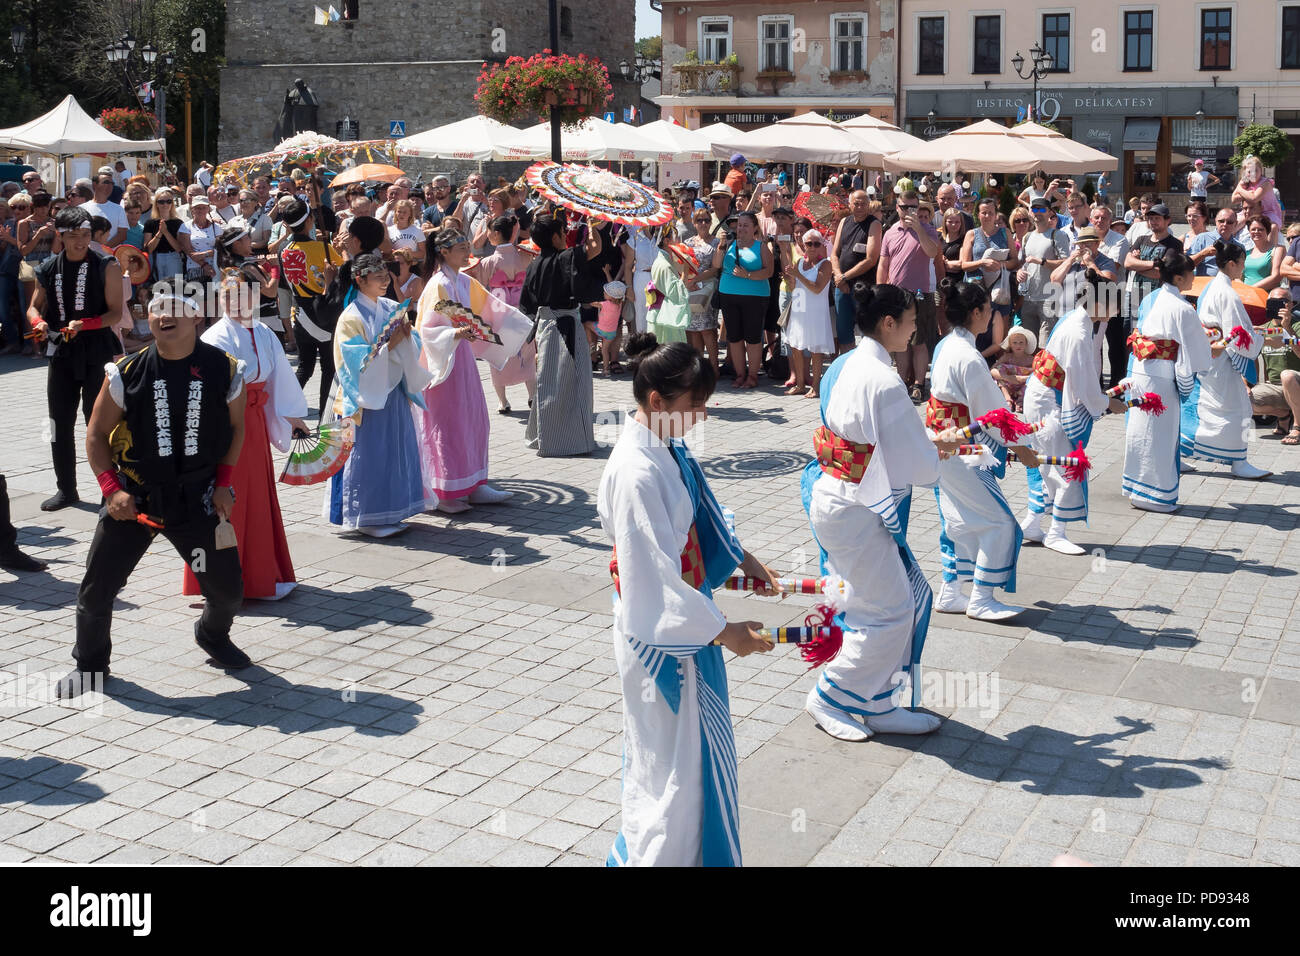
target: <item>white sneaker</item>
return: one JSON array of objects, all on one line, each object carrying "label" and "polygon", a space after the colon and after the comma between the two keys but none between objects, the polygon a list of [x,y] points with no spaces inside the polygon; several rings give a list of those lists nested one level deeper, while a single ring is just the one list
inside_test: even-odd
[{"label": "white sneaker", "polygon": [[496,489],[487,484],[483,483],[474,488],[468,496],[468,501],[472,504],[500,504],[513,496],[513,492]]},{"label": "white sneaker", "polygon": [[375,526],[360,526],[356,529],[359,533],[376,538],[386,538],[409,530],[409,526],[404,524],[399,524]]},{"label": "white sneaker", "polygon": [[972,592],[969,605],[966,614],[969,618],[986,621],[1005,621],[1017,616],[1025,610],[1020,607],[1003,604],[994,598],[992,588],[986,588],[977,584],[972,586]]},{"label": "white sneaker", "polygon": [[436,510],[445,514],[458,514],[471,510],[471,506],[461,498],[448,499],[440,500],[436,506]]},{"label": "white sneaker", "polygon": [[844,741],[859,742],[869,739],[872,735],[872,731],[861,724],[849,715],[831,706],[821,698],[815,685],[807,697],[805,709],[821,729],[831,736]]},{"label": "white sneaker", "polygon": [[1062,554],[1076,556],[1086,554],[1085,549],[1069,540],[1062,525],[1054,519],[1050,528],[1043,541],[1045,547]]},{"label": "white sneaker", "polygon": [[1231,467],[1232,474],[1236,477],[1252,480],[1260,480],[1271,476],[1273,472],[1256,467],[1244,460],[1234,461]]},{"label": "white sneaker", "polygon": [[1130,505],[1135,509],[1158,513],[1174,513],[1177,509],[1179,505],[1161,503],[1138,497],[1130,497]]},{"label": "white sneaker", "polygon": [[944,581],[941,586],[940,592],[934,603],[934,611],[941,613],[965,613],[969,604],[969,598],[962,592],[960,580],[950,581]]},{"label": "white sneaker", "polygon": [[1042,515],[1031,512],[1027,512],[1021,520],[1020,525],[1024,541],[1029,542],[1041,543],[1044,539],[1044,534],[1041,527],[1041,521]]},{"label": "white sneaker", "polygon": [[899,708],[886,714],[878,716],[867,716],[866,721],[867,725],[873,733],[906,734],[918,735],[930,733],[938,729],[942,722],[941,718],[930,714]]}]

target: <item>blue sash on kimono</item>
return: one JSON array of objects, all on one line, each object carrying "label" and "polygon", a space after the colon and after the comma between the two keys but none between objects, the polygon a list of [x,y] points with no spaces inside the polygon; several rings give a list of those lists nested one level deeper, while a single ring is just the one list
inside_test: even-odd
[{"label": "blue sash on kimono", "polygon": [[[933,595],[924,573],[907,544],[906,535],[910,514],[911,486],[904,489],[892,489],[893,497],[872,506],[871,510],[880,516],[885,527],[894,539],[912,589],[914,601],[914,621],[909,662],[903,669],[912,677],[912,708],[920,706],[921,694],[919,663],[928,629],[933,603]],[[847,360],[853,353],[849,352],[837,357],[823,373],[820,391],[820,414],[824,425],[829,400],[836,382]],[[814,456],[801,475],[801,497],[806,513],[810,514],[813,487],[822,474],[820,463]],[[817,540],[814,528],[813,536],[819,552],[820,575],[828,574],[827,553]],[[834,618],[836,626],[847,628],[844,613],[840,612]]]},{"label": "blue sash on kimono", "polygon": [[[692,655],[697,671],[697,693],[700,712],[702,773],[705,789],[702,828],[702,865],[707,866],[740,866],[737,760],[729,703],[727,680],[721,645],[708,644]],[[682,439],[672,439],[668,443],[694,507],[694,522],[706,577],[698,590],[711,598],[714,589],[722,586],[744,559],[744,552],[693,454]],[[670,656],[634,641],[634,649],[651,674],[664,701],[677,714],[680,705],[682,677]],[[607,859],[607,866],[619,866],[626,860],[626,842],[620,832]]]}]

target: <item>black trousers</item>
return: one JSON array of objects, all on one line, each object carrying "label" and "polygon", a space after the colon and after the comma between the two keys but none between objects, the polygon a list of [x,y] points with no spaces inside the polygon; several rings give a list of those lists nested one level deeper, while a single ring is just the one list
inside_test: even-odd
[{"label": "black trousers", "polygon": [[7,492],[7,483],[4,475],[0,474],[0,555],[9,552],[16,548],[17,532],[11,521],[9,499]]},{"label": "black trousers", "polygon": [[110,634],[113,602],[157,534],[165,536],[193,571],[207,605],[195,628],[195,636],[217,642],[228,640],[233,619],[243,600],[242,576],[237,548],[215,549],[214,533],[218,523],[217,516],[202,516],[184,525],[157,532],[134,521],[119,521],[108,516],[105,508],[102,512],[87,557],[86,572],[78,593],[76,616],[76,643],[73,656],[80,671],[102,671],[108,666],[112,647]]},{"label": "black trousers", "polygon": [[1127,340],[1132,320],[1123,316],[1116,316],[1108,321],[1105,334],[1106,350],[1108,352],[1110,373],[1109,385],[1113,387],[1127,374],[1129,355]]},{"label": "black trousers", "polygon": [[[298,348],[298,363],[296,376],[300,386],[305,386],[314,372],[319,358],[321,374],[319,389],[319,397],[318,414],[322,414],[328,402],[335,374],[335,362],[332,338],[324,342],[317,341],[295,318],[294,327],[295,340]],[[300,312],[306,312],[308,318],[314,321],[314,308],[297,299],[294,303]]]},{"label": "black trousers", "polygon": [[103,366],[91,362],[87,363],[83,379],[78,380],[69,364],[50,362],[47,379],[47,399],[49,414],[53,428],[52,448],[53,464],[58,490],[70,495],[77,495],[75,425],[79,405],[87,424],[104,379]]}]

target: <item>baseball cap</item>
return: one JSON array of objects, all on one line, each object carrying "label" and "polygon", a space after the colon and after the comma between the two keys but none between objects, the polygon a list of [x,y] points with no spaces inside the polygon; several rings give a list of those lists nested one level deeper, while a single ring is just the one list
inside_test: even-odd
[{"label": "baseball cap", "polygon": [[739,152],[731,156],[730,161],[731,165],[737,165],[744,164],[746,160],[745,156]]},{"label": "baseball cap", "polygon": [[1049,211],[1050,207],[1048,203],[1045,199],[1035,198],[1030,200],[1030,211]]},{"label": "baseball cap", "polygon": [[210,207],[211,204],[207,198],[203,196],[197,196],[191,200],[189,204],[191,208],[199,206]]},{"label": "baseball cap", "polygon": [[1194,166],[1204,166],[1204,160],[1199,158],[1194,161]]},{"label": "baseball cap", "polygon": [[1168,206],[1163,203],[1158,203],[1148,208],[1147,216],[1156,215],[1165,218],[1170,218],[1171,214]]}]

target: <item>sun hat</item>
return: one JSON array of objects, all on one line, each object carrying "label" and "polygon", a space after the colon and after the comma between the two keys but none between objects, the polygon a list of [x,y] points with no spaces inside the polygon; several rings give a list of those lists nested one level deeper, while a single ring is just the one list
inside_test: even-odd
[{"label": "sun hat", "polygon": [[1013,335],[1023,335],[1026,339],[1026,351],[1031,354],[1037,350],[1037,342],[1035,333],[1031,330],[1021,325],[1015,325],[1009,331],[1001,346],[1004,349],[1010,349],[1010,340]]}]

